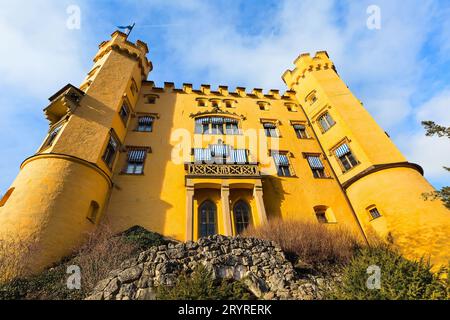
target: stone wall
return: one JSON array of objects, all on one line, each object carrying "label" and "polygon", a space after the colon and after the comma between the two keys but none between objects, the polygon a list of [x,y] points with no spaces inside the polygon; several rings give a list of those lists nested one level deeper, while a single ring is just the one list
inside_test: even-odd
[{"label": "stone wall", "polygon": [[286,258],[281,249],[273,242],[257,239],[237,237],[227,237],[218,235],[200,239],[198,242],[190,242],[160,246],[141,253],[138,257],[123,262],[119,269],[111,271],[108,278],[99,282],[94,291],[87,299],[92,300],[150,300],[155,299],[155,288],[161,285],[170,286],[175,284],[177,277],[183,272],[192,272],[200,265],[204,265],[211,270],[214,277],[227,279],[242,280],[253,294],[260,299],[320,299],[323,287],[330,284],[323,278],[311,275],[300,275]]}]

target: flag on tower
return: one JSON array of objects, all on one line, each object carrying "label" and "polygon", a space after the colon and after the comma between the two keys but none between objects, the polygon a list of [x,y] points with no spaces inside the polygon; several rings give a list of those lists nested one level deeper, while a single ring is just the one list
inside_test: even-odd
[{"label": "flag on tower", "polygon": [[131,24],[133,25],[123,26],[117,26],[117,28],[121,30],[125,30],[126,35],[129,36],[129,35],[133,29],[135,25],[135,23]]}]

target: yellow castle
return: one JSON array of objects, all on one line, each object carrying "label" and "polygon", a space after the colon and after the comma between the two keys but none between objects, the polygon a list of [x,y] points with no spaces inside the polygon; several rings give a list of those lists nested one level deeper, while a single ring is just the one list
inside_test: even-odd
[{"label": "yellow castle", "polygon": [[22,163],[20,173],[0,203],[0,239],[7,241],[30,241],[37,249],[22,257],[35,273],[70,253],[100,223],[107,221],[117,233],[136,225],[185,242],[212,234],[237,235],[250,225],[258,226],[272,219],[303,219],[333,226],[345,226],[365,241],[372,233],[397,245],[407,257],[431,256],[432,262],[440,265],[449,262],[450,212],[440,201],[425,201],[421,194],[435,190],[424,178],[422,167],[407,161],[391,140],[340,78],[333,63],[325,52],[318,52],[314,57],[304,53],[295,60],[295,69],[284,72],[283,79],[289,89],[283,95],[277,90],[247,89],[240,87],[230,91],[226,85],[213,90],[208,84],[195,88],[189,83],[177,89],[172,82],[159,87],[147,78],[153,67],[147,58],[148,48],[144,42],[131,43],[123,32],[115,32],[109,41],[101,43],[92,69],[80,87],[68,85],[53,95],[44,111],[50,125],[48,135],[36,153]]}]

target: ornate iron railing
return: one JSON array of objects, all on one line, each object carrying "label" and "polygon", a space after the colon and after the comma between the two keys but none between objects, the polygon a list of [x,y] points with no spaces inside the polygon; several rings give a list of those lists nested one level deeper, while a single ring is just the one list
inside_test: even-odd
[{"label": "ornate iron railing", "polygon": [[247,177],[251,177],[260,176],[260,172],[259,168],[257,164],[205,164],[187,163],[186,166],[187,175],[192,176],[206,176],[210,177],[219,176]]}]

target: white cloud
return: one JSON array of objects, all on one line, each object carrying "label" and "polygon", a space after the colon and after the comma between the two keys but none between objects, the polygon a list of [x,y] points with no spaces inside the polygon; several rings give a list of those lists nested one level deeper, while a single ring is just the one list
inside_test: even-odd
[{"label": "white cloud", "polygon": [[82,46],[79,41],[80,32],[76,30],[70,30],[65,26],[68,16],[66,12],[67,6],[62,2],[38,0],[36,1],[1,1],[0,6],[0,28],[2,32],[2,40],[0,44],[0,52],[2,52],[2,59],[0,59],[0,71],[2,75],[0,82],[4,85],[20,87],[29,94],[40,97],[48,95],[70,79],[81,79],[82,70],[80,60]]},{"label": "white cloud", "polygon": [[46,99],[68,82],[72,80],[76,83],[82,80],[83,74],[87,70],[83,70],[81,32],[76,30],[72,31],[66,28],[66,20],[68,16],[66,10],[69,3],[61,1],[40,0],[28,1],[12,1],[0,0],[0,30],[2,30],[2,41],[0,41],[0,85],[2,89],[2,94],[0,98],[0,108],[2,116],[0,118],[0,136],[5,137],[2,149],[2,155],[7,155],[0,158],[0,194],[8,187],[17,174],[21,162],[34,153],[45,135],[48,124],[41,110],[49,103]]}]

